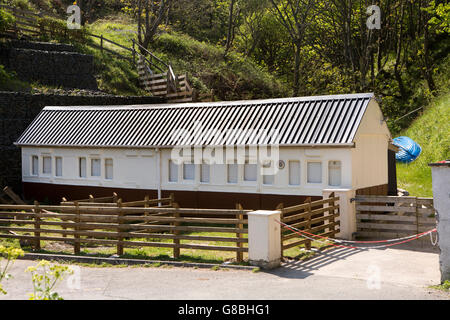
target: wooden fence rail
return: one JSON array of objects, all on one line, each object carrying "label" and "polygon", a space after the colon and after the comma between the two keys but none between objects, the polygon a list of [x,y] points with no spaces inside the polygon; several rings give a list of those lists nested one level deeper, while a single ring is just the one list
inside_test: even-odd
[{"label": "wooden fence rail", "polygon": [[[314,234],[319,234],[322,236],[334,237],[339,231],[340,221],[338,220],[339,216],[339,205],[337,202],[340,198],[334,196],[333,192],[329,198],[312,202],[311,198],[307,198],[305,203],[298,205],[285,208],[281,206],[277,207],[281,212],[281,216],[282,222],[292,227]],[[303,238],[293,231],[282,228],[282,232],[281,239],[282,251],[304,244],[307,249],[311,249],[311,240]],[[301,240],[292,241],[292,239],[298,238],[299,236]]]},{"label": "wooden fence rail", "polygon": [[361,237],[390,238],[401,236],[416,234],[433,229],[436,225],[435,210],[433,206],[433,198],[409,197],[383,196],[375,196],[363,195],[355,197],[356,204],[357,232],[357,236]]},{"label": "wooden fence rail", "polygon": [[[146,207],[144,202],[143,207],[125,207],[119,198],[117,207],[105,206],[92,207],[82,202],[75,201],[73,207],[66,204],[59,206],[42,206],[37,202],[33,205],[0,205],[0,238],[24,239],[34,243],[34,247],[39,249],[42,240],[69,243],[73,244],[75,254],[79,254],[81,244],[109,245],[116,246],[118,255],[122,255],[124,248],[137,247],[157,247],[172,248],[174,257],[179,257],[181,249],[191,249],[236,252],[237,261],[242,261],[242,253],[249,250],[243,245],[249,241],[243,235],[248,233],[246,216],[249,211],[241,209],[231,210],[217,210],[180,208],[174,203],[174,208]],[[220,233],[212,235],[196,235],[195,232],[209,232]],[[196,213],[199,217],[186,217],[182,215]],[[220,242],[220,245],[205,244],[205,242]],[[173,201],[173,197],[164,198],[169,201]],[[210,218],[215,215],[221,218]]]}]

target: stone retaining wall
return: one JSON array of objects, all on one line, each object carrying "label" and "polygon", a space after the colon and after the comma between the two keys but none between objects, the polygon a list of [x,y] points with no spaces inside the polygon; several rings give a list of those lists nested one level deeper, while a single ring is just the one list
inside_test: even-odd
[{"label": "stone retaining wall", "polygon": [[133,97],[111,96],[79,96],[61,95],[35,94],[8,92],[0,92],[0,188],[7,185],[13,188],[16,192],[21,193],[21,149],[13,144],[42,109],[46,106],[60,106],[113,105],[148,104],[161,103],[161,99],[153,97]]}]

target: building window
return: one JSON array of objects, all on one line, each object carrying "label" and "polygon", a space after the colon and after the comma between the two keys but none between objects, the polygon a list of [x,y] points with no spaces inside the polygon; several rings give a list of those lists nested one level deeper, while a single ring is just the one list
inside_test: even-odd
[{"label": "building window", "polygon": [[341,184],[341,161],[329,161],[328,166],[328,173],[329,185],[332,186],[340,186]]},{"label": "building window", "polygon": [[101,160],[97,158],[93,159],[91,159],[91,176],[96,177],[100,177],[101,175]]},{"label": "building window", "polygon": [[43,159],[43,174],[51,174],[52,170],[52,163],[51,165],[52,160],[51,157],[47,156],[44,156]]},{"label": "building window", "polygon": [[200,182],[205,183],[209,183],[210,181],[210,165],[204,163],[199,166],[201,167],[200,174]]},{"label": "building window", "polygon": [[109,179],[109,180],[113,179],[113,159],[105,159],[105,179]]},{"label": "building window", "polygon": [[62,157],[55,157],[55,176],[59,176],[58,177],[62,176]]},{"label": "building window", "polygon": [[308,162],[307,171],[307,179],[308,183],[322,183],[322,163],[320,162]]},{"label": "building window", "polygon": [[38,156],[32,156],[32,169],[31,171],[32,175],[37,176],[38,176],[39,172],[39,160]]},{"label": "building window", "polygon": [[[263,175],[263,184],[266,185],[273,185],[274,183],[274,175]],[[272,161],[265,161],[263,165],[264,170],[265,169],[273,167],[272,166]]]},{"label": "building window", "polygon": [[294,160],[290,161],[289,162],[289,185],[300,185],[300,173],[301,175],[300,166],[300,161]]},{"label": "building window", "polygon": [[79,158],[79,177],[84,178],[86,177],[86,158],[82,157],[83,158]]},{"label": "building window", "polygon": [[238,181],[238,165],[236,164],[228,164],[227,167],[227,182],[230,183],[237,183]]},{"label": "building window", "polygon": [[183,166],[183,179],[186,180],[195,180],[195,164],[191,163],[184,163]]},{"label": "building window", "polygon": [[256,181],[257,179],[257,164],[245,163],[244,166],[244,181]]},{"label": "building window", "polygon": [[178,165],[173,162],[175,161],[169,160],[169,182],[177,182],[178,180]]}]

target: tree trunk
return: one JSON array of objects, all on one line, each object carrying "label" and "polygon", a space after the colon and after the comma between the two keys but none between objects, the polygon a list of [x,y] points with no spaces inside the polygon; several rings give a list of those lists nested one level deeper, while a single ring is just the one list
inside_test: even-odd
[{"label": "tree trunk", "polygon": [[301,45],[302,44],[298,43],[295,46],[295,60],[294,73],[293,92],[293,97],[295,97],[299,95],[300,83],[300,69],[301,49]]},{"label": "tree trunk", "polygon": [[234,7],[236,0],[231,0],[229,10],[228,29],[227,38],[224,57],[225,56],[227,55],[232,43],[232,39],[233,27],[234,23],[233,21],[234,11]]}]

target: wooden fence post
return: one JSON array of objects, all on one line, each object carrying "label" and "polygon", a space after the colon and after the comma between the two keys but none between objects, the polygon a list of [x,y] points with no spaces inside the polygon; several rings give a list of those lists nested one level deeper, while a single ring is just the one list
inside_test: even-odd
[{"label": "wooden fence post", "polygon": [[76,210],[75,212],[76,214],[74,232],[75,230],[74,237],[74,252],[75,254],[79,254],[80,252],[80,237],[79,232],[80,228],[79,225],[81,221],[80,216],[80,212],[79,205],[78,201],[75,201],[74,203]]},{"label": "wooden fence post", "polygon": [[[236,259],[238,263],[242,262],[243,260],[243,252],[239,251],[237,251],[236,255]],[[241,223],[237,223],[236,226],[238,229],[242,230],[244,227],[245,226]],[[236,218],[240,220],[243,220],[244,216],[240,213],[236,215]],[[241,204],[237,203],[236,205],[236,209],[239,210],[243,210],[243,208]],[[243,236],[242,233],[236,233],[236,237],[241,240]],[[241,242],[237,242],[237,248],[239,248],[239,249],[243,247],[243,243]]]},{"label": "wooden fence post", "polygon": [[103,35],[101,35],[100,38],[101,42],[100,40],[101,44],[100,42],[101,49],[101,53],[103,53]]},{"label": "wooden fence post", "polygon": [[[331,229],[331,237],[335,238],[336,230],[334,223],[335,223],[334,212],[335,214],[335,209],[331,209],[331,208],[335,206],[335,200],[333,200],[332,203],[328,203],[328,206],[330,209],[328,209],[328,215],[330,216],[330,220],[329,218],[328,223],[332,223],[333,225]],[[329,198],[333,198],[335,197],[335,193],[333,191],[329,196]],[[327,231],[326,229],[325,232]]]},{"label": "wooden fence post", "polygon": [[[144,198],[144,208],[148,208],[150,206],[149,201],[150,199],[148,195],[147,194]],[[146,213],[143,215],[147,216],[149,215],[148,212],[144,212]]]},{"label": "wooden fence post", "polygon": [[[175,259],[178,259],[180,255],[180,250],[179,246],[180,244],[180,240],[178,239],[174,239],[173,241],[175,246],[174,247],[173,251],[173,255]],[[180,214],[178,210],[176,210],[174,214],[175,219],[180,217]],[[176,236],[180,235],[179,234],[179,230],[173,230],[173,234]],[[181,224],[177,221],[173,223],[173,226],[177,227]],[[175,209],[179,209],[179,207],[178,203],[174,203],[173,206]]]},{"label": "wooden fence post", "polygon": [[[35,229],[38,230],[40,229],[40,216],[41,210],[40,210],[38,201],[34,201],[34,203],[35,209],[34,207],[35,215]],[[35,244],[35,248],[36,250],[40,250],[41,249],[40,240],[40,233],[39,231],[35,231],[34,235],[36,238]]]},{"label": "wooden fence post", "polygon": [[117,204],[119,209],[117,217],[118,229],[118,235],[119,235],[117,239],[118,239],[117,248],[117,255],[121,256],[122,255],[124,254],[123,250],[123,246],[122,241],[123,243],[123,237],[121,236],[122,230],[122,221],[123,211],[121,210],[122,206],[122,199],[118,199]]},{"label": "wooden fence post", "polygon": [[[310,232],[311,228],[312,212],[311,214],[312,209],[311,204],[311,197],[307,197],[309,198],[306,198],[305,203],[308,203],[308,206],[306,210],[307,210],[309,214],[307,216],[307,224],[305,228],[308,231],[306,232]],[[305,246],[306,250],[311,250],[311,240],[307,239],[306,238]]]},{"label": "wooden fence post", "polygon": [[175,199],[174,194],[175,193],[171,193],[170,196],[170,207],[173,207]]},{"label": "wooden fence post", "polygon": [[419,214],[418,201],[417,197],[415,197],[414,202],[415,207],[416,221],[416,234],[419,234]]},{"label": "wooden fence post", "polygon": [[[281,212],[280,217],[280,222],[283,222],[284,214],[283,210],[284,206],[284,204],[283,203],[279,203],[275,209]],[[284,229],[282,225],[280,225],[280,230],[281,248],[281,258],[282,260],[284,256],[283,254],[284,250],[283,249],[283,231]]]}]

